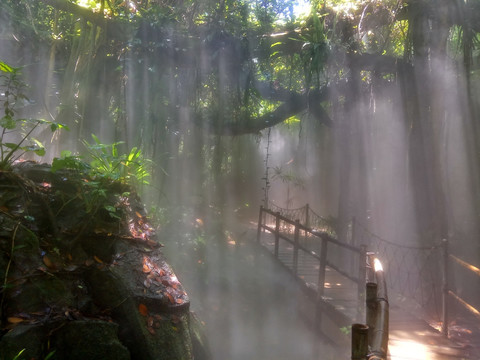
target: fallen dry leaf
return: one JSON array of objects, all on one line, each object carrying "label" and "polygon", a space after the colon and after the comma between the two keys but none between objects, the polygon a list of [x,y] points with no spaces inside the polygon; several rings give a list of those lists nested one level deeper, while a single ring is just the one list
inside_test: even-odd
[{"label": "fallen dry leaf", "polygon": [[7,321],[12,324],[16,324],[24,321],[24,319],[17,317],[9,317],[8,316]]},{"label": "fallen dry leaf", "polygon": [[147,306],[143,304],[139,304],[138,309],[141,315],[146,316],[148,315],[148,310]]},{"label": "fallen dry leaf", "polygon": [[95,256],[93,256],[94,260],[98,263],[103,264],[103,262],[99,257]]},{"label": "fallen dry leaf", "polygon": [[55,268],[55,266],[51,259],[46,255],[43,258],[43,263],[48,267],[46,268],[53,269]]}]

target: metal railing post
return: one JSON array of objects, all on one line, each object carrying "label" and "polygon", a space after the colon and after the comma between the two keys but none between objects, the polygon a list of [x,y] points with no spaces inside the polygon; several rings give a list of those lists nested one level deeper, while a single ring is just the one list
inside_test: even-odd
[{"label": "metal railing post", "polygon": [[305,207],[306,207],[305,212],[305,226],[308,228],[310,228],[309,210],[309,204],[307,203]]},{"label": "metal railing post", "polygon": [[280,214],[278,211],[276,214],[275,231],[275,235],[274,254],[275,258],[278,258],[279,250],[279,241],[280,235],[279,237],[280,227]]},{"label": "metal railing post", "polygon": [[300,222],[297,218],[297,220],[295,220],[294,239],[294,243],[293,262],[293,272],[295,276],[297,275],[298,271],[298,259],[299,239],[299,230]]},{"label": "metal railing post", "polygon": [[[356,243],[356,218],[354,217],[352,217],[352,227],[350,243],[353,246],[357,246]],[[356,267],[355,258],[355,254],[353,251],[351,254],[351,259],[350,263],[352,275],[354,273],[355,265]]]},{"label": "metal railing post", "polygon": [[449,254],[448,239],[442,239],[442,258],[443,262],[442,277],[442,325],[441,330],[442,334],[448,337],[448,325],[449,319],[448,308],[449,286],[448,280],[449,272],[448,259],[449,261]]},{"label": "metal railing post", "polygon": [[327,260],[326,262],[327,256],[327,242],[326,240],[322,238],[320,258],[319,265],[319,273],[317,287],[318,287],[317,294],[317,299],[320,300],[324,293],[325,281],[326,266]]},{"label": "metal railing post", "polygon": [[263,206],[261,205],[260,207],[258,223],[257,234],[257,242],[260,242],[260,238],[262,226],[262,220]]},{"label": "metal railing post", "polygon": [[366,269],[367,253],[366,249],[367,249],[366,245],[360,245],[359,261],[358,274],[358,282],[357,286],[358,292],[358,316],[360,319],[360,315],[364,313],[365,305],[365,299]]}]

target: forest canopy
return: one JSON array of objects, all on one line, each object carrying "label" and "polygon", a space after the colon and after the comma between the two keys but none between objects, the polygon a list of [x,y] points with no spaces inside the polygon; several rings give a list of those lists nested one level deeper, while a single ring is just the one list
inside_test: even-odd
[{"label": "forest canopy", "polygon": [[[314,123],[312,135],[318,139],[325,129],[347,129],[346,133],[355,133],[358,116],[374,116],[376,100],[394,103],[409,130],[409,144],[405,155],[418,195],[419,222],[445,234],[444,180],[432,180],[435,186],[417,184],[415,179],[442,179],[441,152],[428,135],[440,131],[436,122],[447,113],[442,100],[448,90],[445,75],[452,70],[462,82],[462,91],[456,94],[463,104],[460,115],[472,133],[478,134],[478,87],[480,15],[480,0],[321,0],[306,2],[310,10],[301,14],[297,0],[254,1],[242,0],[202,1],[124,0],[0,0],[1,61],[22,68],[30,84],[28,105],[21,111],[70,127],[70,135],[60,143],[74,151],[79,145],[77,139],[89,139],[92,132],[106,142],[124,141],[126,147],[141,146],[143,153],[159,166],[155,173],[161,193],[182,173],[177,169],[200,163],[204,167],[187,180],[189,190],[200,193],[207,187],[223,192],[226,177],[238,178],[244,189],[259,182],[248,175],[250,154],[238,140],[238,147],[225,147],[226,136],[255,135],[278,124],[286,124],[299,132],[307,120]],[[354,176],[350,166],[363,151],[355,139],[344,138],[339,160],[344,168],[337,171],[342,189],[351,187]],[[352,213],[348,191],[342,191],[339,202],[339,217],[347,219]],[[478,163],[477,136],[467,145],[470,161]],[[354,206],[368,208],[368,199],[364,198]],[[257,158],[257,171],[263,161]]]},{"label": "forest canopy", "polygon": [[[339,89],[351,73],[350,68],[365,72],[374,71],[377,77],[389,82],[399,73],[399,67],[410,66],[426,47],[440,53],[448,51],[451,58],[460,58],[467,70],[474,66],[479,27],[478,1],[313,1],[308,15],[297,18],[295,1],[108,1],[70,1],[66,0],[12,1],[2,0],[2,24],[12,24],[13,30],[4,25],[3,39],[30,49],[50,53],[44,74],[50,82],[44,95],[47,111],[58,120],[82,122],[81,134],[93,119],[112,118],[121,133],[128,114],[124,114],[126,81],[138,83],[139,87],[147,87],[159,98],[146,103],[161,103],[172,115],[171,106],[183,107],[198,124],[214,133],[229,134],[255,133],[308,110],[320,122],[329,125],[331,120],[323,103],[334,85]],[[134,109],[137,124],[146,122],[146,118],[166,112],[162,109]],[[366,85],[371,82],[369,73],[361,78]],[[172,76],[176,80],[174,85],[168,80]],[[61,89],[61,98],[54,92]],[[179,121],[171,120],[172,128]]]}]

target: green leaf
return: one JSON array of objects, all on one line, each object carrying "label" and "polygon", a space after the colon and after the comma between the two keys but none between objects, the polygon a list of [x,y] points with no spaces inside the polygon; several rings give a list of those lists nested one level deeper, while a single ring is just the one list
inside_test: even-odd
[{"label": "green leaf", "polygon": [[44,145],[38,140],[33,138],[32,137],[33,144],[29,146],[25,147],[22,147],[23,150],[28,151],[33,151],[36,155],[40,156],[44,156],[46,152]]},{"label": "green leaf", "polygon": [[44,156],[46,152],[45,148],[41,147],[43,148],[38,148],[35,150],[33,150],[36,155],[40,156]]},{"label": "green leaf", "polygon": [[3,143],[2,145],[6,147],[7,148],[15,150],[18,148],[18,144],[14,143]]},{"label": "green leaf", "polygon": [[13,359],[14,360],[18,360],[22,354],[26,349],[25,348],[21,350]]},{"label": "green leaf", "polygon": [[56,130],[65,129],[67,131],[69,131],[70,130],[68,126],[60,123],[52,122],[51,121],[50,128],[52,132],[55,132]]},{"label": "green leaf", "polygon": [[13,118],[13,117],[9,115],[6,115],[0,119],[0,126],[6,129],[10,130],[15,128],[17,124],[17,123]]},{"label": "green leaf", "polygon": [[15,69],[4,62],[0,60],[0,71],[8,73],[14,73],[15,71]]},{"label": "green leaf", "polygon": [[52,358],[55,354],[56,350],[54,350],[50,352],[44,359],[44,360],[48,360]]}]

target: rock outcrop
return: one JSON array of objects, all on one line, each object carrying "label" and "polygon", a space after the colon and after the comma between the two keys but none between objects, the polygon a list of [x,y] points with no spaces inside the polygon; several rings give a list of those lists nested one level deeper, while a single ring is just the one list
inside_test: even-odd
[{"label": "rock outcrop", "polygon": [[201,334],[201,323],[189,312],[189,298],[173,271],[164,258],[154,230],[150,225],[143,207],[131,189],[121,184],[86,177],[77,171],[63,170],[52,173],[49,166],[29,162],[16,165],[13,171],[0,171],[0,280],[2,284],[1,304],[2,336],[0,340],[0,359],[12,359],[21,353],[19,359],[124,359],[159,360],[208,359],[208,352]]}]

